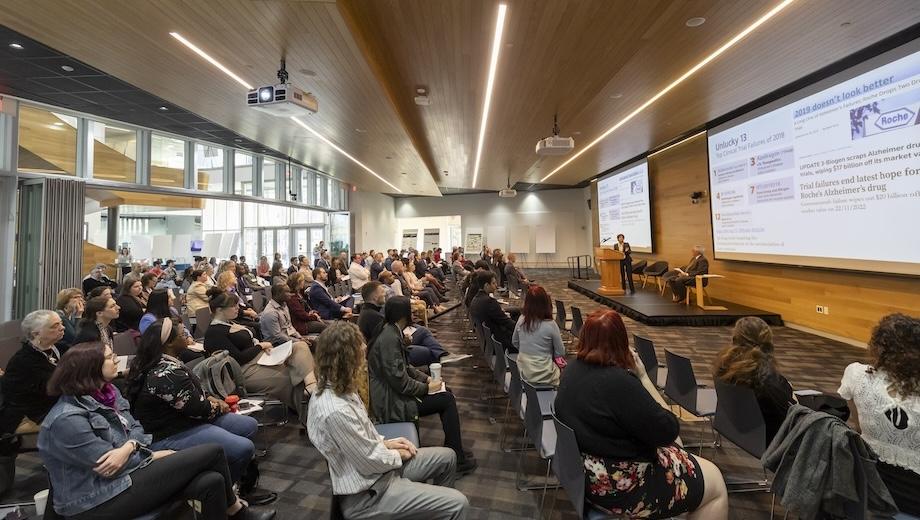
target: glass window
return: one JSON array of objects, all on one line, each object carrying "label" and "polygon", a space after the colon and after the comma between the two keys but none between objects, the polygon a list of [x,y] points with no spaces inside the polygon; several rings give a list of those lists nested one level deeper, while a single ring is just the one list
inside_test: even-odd
[{"label": "glass window", "polygon": [[224,149],[219,147],[196,143],[195,148],[195,157],[196,185],[198,190],[212,192],[223,192],[223,186]]},{"label": "glass window", "polygon": [[323,177],[319,175],[314,175],[315,179],[314,205],[319,206],[325,206],[325,199],[323,195]]},{"label": "glass window", "polygon": [[234,193],[241,195],[254,195],[253,184],[254,180],[253,171],[253,156],[251,155],[236,151],[234,157]]},{"label": "glass window", "polygon": [[269,261],[269,265],[271,265],[274,253],[276,253],[274,241],[274,229],[263,229],[261,234],[262,242],[261,240],[262,255],[268,257]]},{"label": "glass window", "polygon": [[18,167],[19,171],[76,176],[77,118],[22,104],[19,113],[19,150]]},{"label": "glass window", "polygon": [[278,163],[276,160],[265,157],[267,158],[263,158],[262,167],[262,196],[266,198],[277,198],[277,169]]},{"label": "glass window", "polygon": [[88,121],[88,131],[91,137],[88,141],[88,168],[94,178],[115,181],[135,183],[136,177],[137,131],[97,121]]},{"label": "glass window", "polygon": [[330,178],[326,178],[325,204],[330,208],[335,209],[336,207],[334,184],[334,181]]},{"label": "glass window", "polygon": [[258,230],[254,228],[249,228],[244,230],[243,239],[243,255],[247,257],[248,262],[255,262],[250,265],[250,268],[254,268],[257,264],[258,256]]},{"label": "glass window", "polygon": [[305,204],[314,205],[315,203],[315,194],[314,173],[308,170],[303,170],[301,177],[301,199]]},{"label": "glass window", "polygon": [[277,252],[281,253],[282,257],[282,261],[288,261],[290,253],[289,248],[289,229],[285,228],[281,229],[276,229],[276,238]]},{"label": "glass window", "polygon": [[185,144],[183,140],[160,135],[151,134],[151,154],[150,183],[155,186],[178,187],[184,187],[185,157]]}]

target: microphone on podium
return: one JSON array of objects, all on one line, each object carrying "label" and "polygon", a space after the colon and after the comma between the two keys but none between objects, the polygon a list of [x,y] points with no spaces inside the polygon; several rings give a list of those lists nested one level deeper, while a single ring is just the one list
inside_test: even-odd
[{"label": "microphone on podium", "polygon": [[610,240],[613,237],[608,237],[604,238],[601,242],[601,244],[603,244]]}]

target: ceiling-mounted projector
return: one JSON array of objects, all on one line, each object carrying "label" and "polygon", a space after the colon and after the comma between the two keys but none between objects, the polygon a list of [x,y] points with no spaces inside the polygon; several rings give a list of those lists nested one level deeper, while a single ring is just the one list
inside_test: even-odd
[{"label": "ceiling-mounted projector", "polygon": [[511,188],[507,188],[499,191],[499,197],[504,198],[512,198],[516,196],[517,195],[517,191],[515,189]]},{"label": "ceiling-mounted projector", "polygon": [[281,84],[262,86],[248,92],[247,97],[247,105],[258,110],[280,117],[286,117],[303,115],[306,110],[314,113],[318,111],[318,102],[315,96],[296,87],[289,83]]},{"label": "ceiling-mounted projector", "polygon": [[277,74],[280,82],[278,84],[261,86],[249,91],[247,95],[247,105],[258,110],[280,117],[298,116],[303,114],[305,110],[314,113],[318,111],[318,102],[315,96],[295,86],[288,82],[289,75],[285,67],[285,60],[281,59],[281,67]]},{"label": "ceiling-mounted projector", "polygon": [[537,155],[551,156],[552,155],[564,155],[570,152],[574,149],[574,139],[570,137],[561,137],[559,134],[559,129],[556,116],[554,116],[553,135],[537,142],[535,151]]}]

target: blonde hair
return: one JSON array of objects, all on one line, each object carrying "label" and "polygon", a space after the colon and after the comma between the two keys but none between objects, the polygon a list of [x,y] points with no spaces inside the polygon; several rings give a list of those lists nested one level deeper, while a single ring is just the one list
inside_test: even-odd
[{"label": "blonde hair", "polygon": [[237,283],[236,276],[233,271],[224,271],[218,276],[217,281],[217,286],[225,290],[226,290]]},{"label": "blonde hair", "polygon": [[58,292],[56,296],[56,300],[55,309],[58,310],[64,311],[71,299],[78,296],[82,297],[83,295],[82,290],[75,288],[65,288]]}]

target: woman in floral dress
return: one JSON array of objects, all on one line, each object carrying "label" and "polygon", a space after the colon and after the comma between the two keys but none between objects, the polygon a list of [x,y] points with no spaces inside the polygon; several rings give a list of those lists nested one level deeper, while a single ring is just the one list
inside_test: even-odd
[{"label": "woman in floral dress", "polygon": [[555,403],[556,416],[573,430],[584,459],[586,479],[586,505],[602,512],[629,518],[653,519],[668,518],[688,512],[688,519],[723,520],[728,518],[727,492],[720,470],[707,460],[693,456],[675,443],[679,434],[679,422],[673,414],[653,399],[636,375],[636,361],[629,348],[627,332],[620,316],[610,309],[593,313],[584,324],[579,338],[577,359],[568,364],[562,376]]}]

